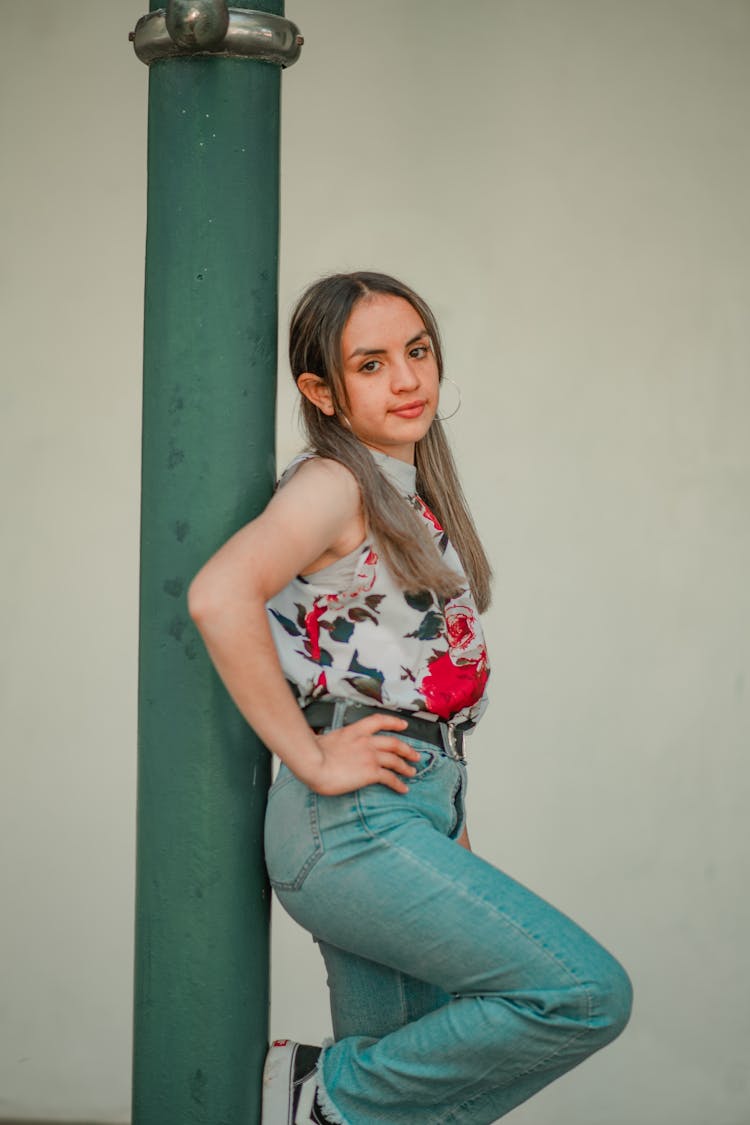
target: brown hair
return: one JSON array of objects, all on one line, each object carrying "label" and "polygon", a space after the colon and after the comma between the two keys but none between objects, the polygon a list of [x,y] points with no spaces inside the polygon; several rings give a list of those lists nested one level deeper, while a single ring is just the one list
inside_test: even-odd
[{"label": "brown hair", "polygon": [[[311,285],[299,300],[291,318],[289,356],[293,379],[308,371],[318,376],[330,389],[335,414],[327,416],[303,395],[301,405],[303,422],[310,449],[318,455],[338,461],[351,470],[360,485],[365,521],[396,581],[409,593],[429,589],[446,598],[455,595],[461,586],[454,571],[444,562],[422,520],[385,477],[366,448],[343,424],[347,400],[342,367],[341,343],[344,329],[355,304],[375,293],[405,298],[420,316],[432,343],[440,379],[443,375],[443,355],[438,327],[430,308],[412,289],[390,276],[373,272],[357,272],[327,276]],[[415,446],[418,493],[440,521],[459,555],[479,610],[484,611],[490,603],[491,569],[466,503],[442,423],[435,417],[426,435]]]}]

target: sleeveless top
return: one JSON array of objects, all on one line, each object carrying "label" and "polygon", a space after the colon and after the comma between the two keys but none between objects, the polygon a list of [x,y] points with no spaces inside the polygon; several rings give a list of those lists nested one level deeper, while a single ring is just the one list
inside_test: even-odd
[{"label": "sleeveless top", "polygon": [[[487,651],[479,616],[458,556],[435,516],[416,493],[416,467],[371,449],[382,472],[425,520],[446,562],[464,581],[460,594],[446,601],[427,590],[415,594],[402,591],[379,555],[377,543],[368,538],[350,554],[311,575],[297,577],[267,604],[270,627],[283,670],[302,707],[315,700],[344,699],[372,706],[406,710],[447,721],[476,723],[486,707],[486,685],[489,673]],[[289,465],[276,487],[281,487],[310,454],[304,454]]]}]

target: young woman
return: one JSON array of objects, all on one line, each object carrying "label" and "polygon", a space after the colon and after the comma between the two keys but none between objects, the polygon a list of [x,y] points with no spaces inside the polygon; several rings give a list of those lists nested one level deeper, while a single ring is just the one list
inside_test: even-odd
[{"label": "young woman", "polygon": [[631,1001],[629,980],[620,965],[571,920],[471,852],[465,822],[465,736],[483,712],[489,664],[478,614],[488,605],[490,568],[465,504],[437,412],[442,374],[441,342],[432,312],[411,289],[385,274],[357,273],[327,277],[313,285],[300,300],[291,321],[290,362],[300,394],[310,451],[290,465],[265,512],[231,539],[202,569],[190,588],[190,609],[219,672],[243,715],[282,762],[268,801],[265,848],[269,877],[283,906],[318,942],[327,967],[335,1041],[317,1049],[283,1041],[271,1046],[264,1076],[264,1125],[330,1121],[341,1125],[490,1124],[614,1038],[627,1023]]}]

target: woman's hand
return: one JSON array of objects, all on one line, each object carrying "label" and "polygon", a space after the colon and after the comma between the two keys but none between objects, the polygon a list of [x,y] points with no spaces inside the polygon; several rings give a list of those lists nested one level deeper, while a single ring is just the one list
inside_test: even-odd
[{"label": "woman's hand", "polygon": [[402,732],[407,725],[406,721],[396,716],[378,714],[369,716],[341,728],[316,736],[316,742],[320,751],[320,758],[311,771],[307,770],[301,778],[313,791],[322,795],[340,795],[371,784],[381,784],[403,794],[408,792],[408,786],[401,777],[412,777],[417,770],[409,763],[419,761],[420,755],[415,748],[392,735],[383,734],[384,731]]}]

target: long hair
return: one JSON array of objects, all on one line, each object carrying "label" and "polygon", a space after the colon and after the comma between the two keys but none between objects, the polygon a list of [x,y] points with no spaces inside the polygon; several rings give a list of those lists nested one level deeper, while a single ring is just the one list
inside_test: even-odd
[{"label": "long hair", "polygon": [[[405,299],[420,316],[432,343],[440,380],[443,375],[443,356],[438,326],[428,305],[408,286],[387,275],[368,271],[326,276],[309,287],[298,302],[291,317],[289,356],[292,376],[295,380],[306,371],[315,374],[329,387],[335,414],[327,416],[303,395],[301,403],[302,419],[311,452],[339,462],[351,470],[360,486],[365,520],[384,560],[398,582],[407,593],[430,589],[446,599],[456,594],[462,585],[456,573],[445,563],[419,515],[385,477],[364,445],[343,424],[347,401],[343,374],[342,335],[355,304],[373,294],[386,294]],[[463,495],[452,454],[441,422],[435,417],[426,435],[416,443],[417,492],[436,516],[457,551],[480,613],[490,602],[491,569]]]}]

